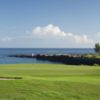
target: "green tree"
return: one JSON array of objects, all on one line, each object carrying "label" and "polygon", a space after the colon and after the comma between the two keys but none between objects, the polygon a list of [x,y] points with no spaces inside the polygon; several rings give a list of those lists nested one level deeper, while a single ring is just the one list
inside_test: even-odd
[{"label": "green tree", "polygon": [[100,55],[100,44],[98,43],[96,43],[95,46],[95,52]]}]

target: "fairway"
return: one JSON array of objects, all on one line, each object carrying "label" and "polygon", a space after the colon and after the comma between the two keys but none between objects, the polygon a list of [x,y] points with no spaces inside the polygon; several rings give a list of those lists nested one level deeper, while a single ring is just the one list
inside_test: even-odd
[{"label": "fairway", "polygon": [[0,65],[0,77],[4,78],[10,78],[21,77],[18,79],[6,79],[3,80],[0,78],[0,100],[99,100],[100,98],[100,66],[86,66],[80,65],[82,66],[76,66],[57,64],[10,64],[6,65]]}]

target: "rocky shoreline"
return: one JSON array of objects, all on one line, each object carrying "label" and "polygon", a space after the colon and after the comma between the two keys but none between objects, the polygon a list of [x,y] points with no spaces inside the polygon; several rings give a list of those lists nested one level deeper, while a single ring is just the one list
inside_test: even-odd
[{"label": "rocky shoreline", "polygon": [[84,55],[78,54],[80,55],[76,54],[62,54],[64,55],[60,54],[36,54],[26,55],[21,54],[17,55],[9,55],[9,57],[13,57],[24,58],[34,58],[38,60],[45,61],[55,62],[60,63],[72,65],[100,65],[100,58],[90,57],[85,57]]}]

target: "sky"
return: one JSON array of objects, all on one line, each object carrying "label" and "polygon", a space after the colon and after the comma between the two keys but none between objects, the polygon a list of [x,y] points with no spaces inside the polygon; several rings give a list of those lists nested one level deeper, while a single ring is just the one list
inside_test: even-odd
[{"label": "sky", "polygon": [[95,44],[96,43],[100,43],[100,0],[0,0],[0,48],[93,48]]}]

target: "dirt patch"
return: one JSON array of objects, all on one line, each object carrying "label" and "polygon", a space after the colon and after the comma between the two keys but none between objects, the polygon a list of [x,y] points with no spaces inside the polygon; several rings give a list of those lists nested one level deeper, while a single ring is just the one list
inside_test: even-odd
[{"label": "dirt patch", "polygon": [[0,80],[15,80],[22,79],[22,77],[0,77]]}]

